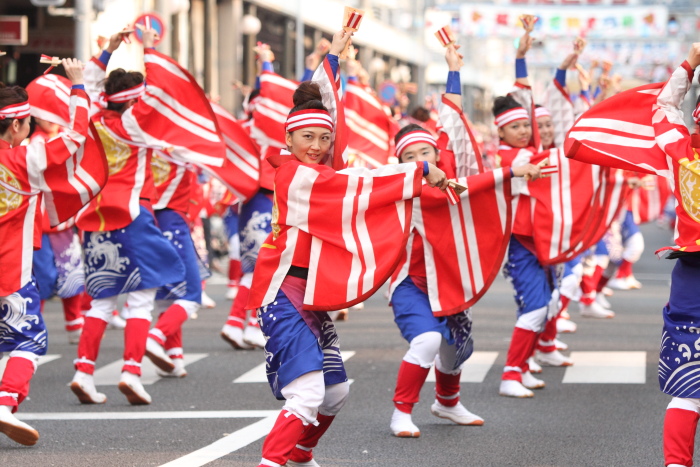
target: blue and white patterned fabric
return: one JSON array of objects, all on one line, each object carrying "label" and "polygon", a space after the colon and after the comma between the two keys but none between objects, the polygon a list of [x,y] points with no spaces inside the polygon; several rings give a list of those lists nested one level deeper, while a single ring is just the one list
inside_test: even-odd
[{"label": "blue and white patterned fabric", "polygon": [[447,323],[447,318],[434,316],[427,295],[415,285],[411,278],[407,276],[396,288],[391,299],[394,318],[403,338],[409,343],[419,335],[428,332],[439,332],[448,343],[453,344],[451,331]]},{"label": "blue and white patterned fabric", "polygon": [[35,280],[33,280],[16,292],[8,296],[0,297],[0,353],[11,352],[17,350],[30,352],[40,356],[46,354],[48,345],[47,332],[40,310],[40,299]]},{"label": "blue and white patterned fabric", "polygon": [[700,254],[680,256],[673,270],[669,302],[663,310],[664,323],[660,351],[660,356],[658,369],[660,387],[663,392],[672,396],[682,398],[700,398],[700,392],[700,323],[700,300],[698,300],[697,285],[700,278]]},{"label": "blue and white patterned fabric", "polygon": [[404,338],[409,344],[415,337],[427,332],[439,332],[448,344],[455,346],[455,362],[452,370],[457,370],[473,353],[472,321],[470,309],[447,317],[437,317],[433,314],[427,294],[414,284],[411,278],[407,277],[396,289],[392,296],[392,309],[394,313],[394,320]]},{"label": "blue and white patterned fabric", "polygon": [[267,237],[271,231],[272,223],[272,201],[265,193],[259,192],[247,202],[243,204],[239,218],[239,228],[241,263],[243,273],[253,273],[259,251]]},{"label": "blue and white patterned fabric", "polygon": [[469,309],[447,317],[447,322],[454,342],[456,354],[455,362],[452,369],[454,372],[461,367],[463,363],[467,361],[473,353],[474,347],[472,332],[472,319],[471,310]]},{"label": "blue and white patterned fabric", "polygon": [[154,288],[183,281],[185,277],[185,268],[177,253],[155,224],[153,214],[142,206],[139,216],[130,224],[124,228],[112,231],[92,232],[84,232],[83,247],[85,260],[87,294],[97,299],[110,297],[129,292]]},{"label": "blue and white patterned fabric", "polygon": [[164,209],[155,211],[156,220],[163,235],[171,244],[179,256],[185,268],[185,280],[174,284],[167,284],[159,288],[156,295],[156,300],[172,300],[181,299],[201,303],[202,290],[200,272],[200,262],[193,243],[188,225],[182,214],[170,209]]},{"label": "blue and white patterned fabric", "polygon": [[258,310],[258,320],[266,340],[265,350],[267,378],[273,393],[277,399],[284,400],[281,390],[298,377],[313,371],[323,371],[325,385],[329,386],[348,381],[341,355],[338,336],[335,327],[327,313],[317,312],[298,311],[284,293],[280,289],[273,303]]},{"label": "blue and white patterned fabric", "polygon": [[515,301],[518,308],[518,316],[548,306],[557,283],[557,267],[543,267],[535,255],[524,246],[513,236],[510,241],[507,260],[503,269],[504,276],[513,286],[515,293]]},{"label": "blue and white patterned fabric", "polygon": [[41,249],[34,252],[33,259],[33,269],[41,299],[46,300],[57,294],[60,298],[69,298],[82,293],[85,289],[85,279],[84,266],[82,260],[82,252],[79,239],[71,228],[57,233],[43,234]]}]

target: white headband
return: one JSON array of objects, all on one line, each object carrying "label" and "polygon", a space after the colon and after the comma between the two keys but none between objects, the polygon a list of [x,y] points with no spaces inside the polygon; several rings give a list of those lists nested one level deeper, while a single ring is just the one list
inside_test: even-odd
[{"label": "white headband", "polygon": [[502,127],[514,121],[524,119],[529,119],[529,115],[525,109],[521,107],[517,107],[504,112],[496,116],[494,122],[497,127]]},{"label": "white headband", "polygon": [[535,110],[535,118],[546,117],[551,117],[551,113],[544,107],[536,107]]},{"label": "white headband", "polygon": [[400,138],[396,145],[396,153],[398,158],[400,159],[403,152],[408,146],[418,143],[426,143],[432,146],[437,149],[437,143],[434,137],[429,133],[425,131],[421,130],[416,130],[407,133]]},{"label": "white headband", "polygon": [[138,85],[120,92],[109,95],[106,95],[106,101],[110,102],[119,103],[123,103],[133,99],[137,99],[145,93],[145,82],[143,82]]},{"label": "white headband", "polygon": [[0,120],[8,119],[24,119],[30,115],[30,105],[28,101],[24,102],[10,105],[0,108]]},{"label": "white headband", "polygon": [[321,127],[333,131],[333,121],[329,113],[323,110],[317,109],[310,109],[306,110],[302,110],[292,113],[287,119],[285,126],[286,132],[291,132],[308,127]]}]

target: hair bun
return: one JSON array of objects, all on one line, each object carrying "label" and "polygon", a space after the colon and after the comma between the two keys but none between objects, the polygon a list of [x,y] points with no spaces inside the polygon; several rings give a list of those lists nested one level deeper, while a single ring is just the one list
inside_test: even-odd
[{"label": "hair bun", "polygon": [[310,81],[303,81],[299,86],[294,93],[293,98],[293,102],[295,107],[300,106],[310,101],[322,101],[322,96],[318,84],[314,82]]}]

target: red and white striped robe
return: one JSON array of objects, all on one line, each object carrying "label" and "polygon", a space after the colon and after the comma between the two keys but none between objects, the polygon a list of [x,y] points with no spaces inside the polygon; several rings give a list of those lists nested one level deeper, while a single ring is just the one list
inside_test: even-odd
[{"label": "red and white striped robe", "polygon": [[245,128],[230,114],[218,104],[212,103],[212,108],[216,115],[222,135],[226,145],[226,160],[221,168],[202,167],[208,172],[213,174],[241,202],[244,202],[256,193],[260,185],[260,154],[258,148],[249,135]]},{"label": "red and white striped robe", "polygon": [[458,203],[453,206],[440,190],[425,187],[420,197],[414,201],[412,231],[399,265],[392,276],[390,287],[390,295],[406,277],[411,276],[421,283],[425,280],[425,285],[433,313],[438,316],[456,314],[475,304],[488,289],[497,275],[506,252],[512,224],[512,197],[510,191],[510,171],[498,170],[484,173],[481,157],[465,116],[459,107],[443,96],[440,111],[441,137],[440,167],[451,177],[468,186],[468,191],[462,194]]},{"label": "red and white striped robe", "polygon": [[363,301],[373,294],[388,278],[395,268],[411,227],[412,199],[420,194],[423,164],[402,164],[387,166],[378,169],[352,168],[338,171],[321,164],[303,164],[294,157],[281,155],[270,160],[276,167],[273,230],[260,251],[253,278],[248,307],[258,308],[273,302],[290,266],[309,267],[309,273],[303,305],[303,309],[324,311],[344,308]]},{"label": "red and white striped robe", "polygon": [[[0,139],[0,225],[0,262],[3,266],[3,271],[0,275],[0,296],[11,295],[31,281],[33,247],[37,236],[41,236],[42,226],[37,214],[40,202],[40,195],[43,194],[47,211],[52,227],[69,219],[98,193],[106,181],[106,163],[104,154],[96,144],[90,145],[88,112],[89,102],[87,94],[81,90],[72,90],[69,101],[71,118],[68,127],[57,136],[47,141],[35,139],[26,146],[12,148]],[[86,167],[95,171],[87,172]]]},{"label": "red and white striped robe", "polygon": [[347,167],[349,161],[348,140],[348,131],[346,123],[344,106],[341,100],[341,93],[339,76],[334,76],[328,57],[326,57],[318,67],[313,76],[312,81],[318,84],[322,97],[322,101],[324,106],[329,112],[334,124],[331,146],[326,156],[320,163],[339,170]]},{"label": "red and white striped robe", "polygon": [[700,155],[696,148],[700,148],[700,137],[691,134],[685,125],[680,107],[692,82],[694,71],[685,61],[672,75],[666,83],[655,83],[626,91],[610,98],[593,107],[578,120],[568,135],[566,143],[567,156],[585,162],[657,175],[666,178],[671,182],[676,200],[676,213],[675,246],[660,250],[700,251]]},{"label": "red and white striped robe", "polygon": [[[414,200],[412,232],[400,263],[392,277],[390,293],[409,275],[424,274],[426,278],[427,292],[433,313],[438,317],[458,313],[474,305],[486,292],[498,274],[506,251],[511,232],[512,214],[512,198],[510,190],[510,171],[505,168],[457,179],[469,188],[461,195],[459,204],[452,205],[438,189],[425,187],[420,197]],[[414,248],[414,242],[420,242],[421,248]],[[414,254],[422,254],[423,258],[414,258]]]},{"label": "red and white striped robe", "polygon": [[293,107],[292,97],[299,83],[288,80],[272,72],[263,71],[260,77],[260,94],[256,99],[250,131],[250,136],[260,148],[260,174],[259,178],[261,188],[273,190],[274,168],[265,160],[270,156],[275,156],[279,154],[279,150],[287,148],[285,140],[285,123],[289,113]]}]

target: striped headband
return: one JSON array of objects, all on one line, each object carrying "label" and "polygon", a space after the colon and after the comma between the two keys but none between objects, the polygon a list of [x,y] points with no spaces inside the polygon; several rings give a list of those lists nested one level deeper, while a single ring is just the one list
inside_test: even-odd
[{"label": "striped headband", "polygon": [[535,110],[535,118],[546,117],[551,117],[551,113],[544,107],[536,107]]},{"label": "striped headband", "polygon": [[695,123],[698,125],[700,125],[700,105],[698,105],[695,109],[692,115],[693,118]]},{"label": "striped headband", "polygon": [[329,112],[318,109],[310,109],[306,110],[301,110],[293,113],[288,116],[285,126],[285,130],[290,133],[303,128],[312,127],[318,127],[325,128],[332,132],[334,129],[334,124]]},{"label": "striped headband", "polygon": [[28,101],[26,101],[21,103],[13,104],[0,108],[0,120],[8,119],[23,119],[30,116],[30,105]]},{"label": "striped headband", "polygon": [[126,102],[133,99],[137,99],[145,93],[145,81],[129,89],[128,89],[109,95],[108,93],[105,98],[107,102],[122,103]]},{"label": "striped headband", "polygon": [[496,126],[500,128],[514,121],[524,119],[529,119],[529,115],[526,110],[522,107],[517,107],[506,111],[496,116],[494,123]]},{"label": "striped headband", "polygon": [[437,143],[434,137],[429,133],[425,131],[421,130],[416,130],[407,133],[400,138],[396,145],[396,153],[398,158],[400,159],[403,152],[408,146],[418,143],[426,143],[432,146],[436,149],[438,148]]}]

